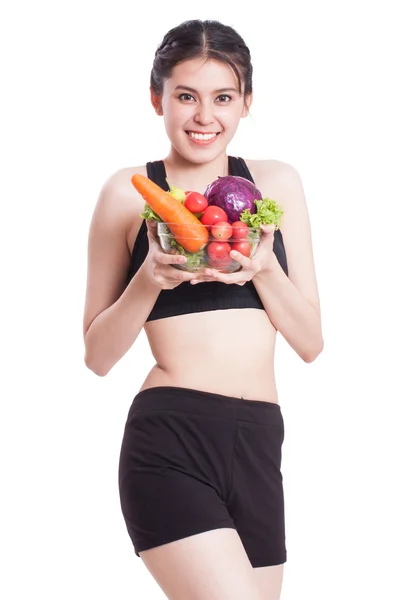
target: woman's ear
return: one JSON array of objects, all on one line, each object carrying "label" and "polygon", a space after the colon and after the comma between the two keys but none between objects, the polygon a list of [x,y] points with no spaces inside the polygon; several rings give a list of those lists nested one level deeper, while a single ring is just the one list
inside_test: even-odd
[{"label": "woman's ear", "polygon": [[250,108],[252,104],[253,100],[253,95],[252,93],[245,96],[244,105],[242,115],[243,118],[247,116],[249,114]]},{"label": "woman's ear", "polygon": [[162,104],[162,99],[160,95],[156,94],[153,88],[150,88],[151,102],[155,110],[157,115],[161,116],[163,115]]}]

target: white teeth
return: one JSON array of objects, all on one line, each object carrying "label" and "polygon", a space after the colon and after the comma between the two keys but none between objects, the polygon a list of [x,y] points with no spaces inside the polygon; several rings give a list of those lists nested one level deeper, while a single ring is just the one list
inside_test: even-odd
[{"label": "white teeth", "polygon": [[200,140],[209,140],[215,137],[218,134],[214,133],[202,134],[193,132],[189,132],[189,136],[195,139]]}]

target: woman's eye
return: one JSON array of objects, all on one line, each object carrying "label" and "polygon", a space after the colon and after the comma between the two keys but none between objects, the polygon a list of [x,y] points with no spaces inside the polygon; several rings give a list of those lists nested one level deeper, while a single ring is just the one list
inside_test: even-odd
[{"label": "woman's eye", "polygon": [[194,98],[191,94],[187,93],[184,93],[179,96],[179,99],[187,101],[194,100]]},{"label": "woman's eye", "polygon": [[218,96],[217,100],[223,103],[226,103],[232,100],[232,99],[229,95],[223,94],[219,96]]}]

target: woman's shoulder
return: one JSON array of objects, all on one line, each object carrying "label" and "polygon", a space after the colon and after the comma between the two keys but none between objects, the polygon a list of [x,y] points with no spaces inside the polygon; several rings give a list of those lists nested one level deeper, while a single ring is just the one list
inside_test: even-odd
[{"label": "woman's shoulder", "polygon": [[136,167],[124,167],[117,170],[109,175],[102,185],[99,196],[98,204],[113,212],[121,212],[131,214],[139,212],[142,210],[144,203],[143,199],[135,189],[131,181],[133,174],[138,173],[146,175],[146,166],[140,166]]},{"label": "woman's shoulder", "polygon": [[247,165],[257,187],[259,188],[263,195],[286,203],[293,195],[293,191],[302,192],[302,184],[299,173],[293,165],[283,161],[275,159],[257,160],[250,160],[244,159]]},{"label": "woman's shoulder", "polygon": [[134,167],[123,167],[115,171],[108,177],[103,186],[103,190],[109,191],[113,194],[117,194],[123,196],[133,197],[138,195],[131,181],[132,176],[136,173],[147,175],[147,170],[145,165]]},{"label": "woman's shoulder", "polygon": [[297,171],[294,166],[284,161],[275,159],[253,160],[244,159],[255,180],[263,179],[273,177],[279,177],[291,175]]},{"label": "woman's shoulder", "polygon": [[132,175],[136,173],[146,174],[146,166],[140,166],[138,167],[127,167],[121,168],[112,173],[104,182],[102,186],[94,209],[93,220],[95,222],[102,223],[106,226],[113,228],[118,227],[130,229],[132,223],[139,222],[139,218],[144,206],[144,201],[134,187],[131,181]]}]

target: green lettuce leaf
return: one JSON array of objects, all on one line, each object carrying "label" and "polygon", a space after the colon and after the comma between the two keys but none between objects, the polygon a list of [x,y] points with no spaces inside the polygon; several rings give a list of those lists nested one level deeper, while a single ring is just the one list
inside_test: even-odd
[{"label": "green lettuce leaf", "polygon": [[146,203],[144,207],[144,211],[140,215],[143,219],[150,220],[155,220],[161,222],[162,222],[162,219],[152,210],[150,206]]},{"label": "green lettuce leaf", "polygon": [[191,271],[191,269],[199,267],[205,255],[205,248],[195,253],[187,252],[175,239],[171,239],[171,246],[177,248],[180,254],[184,255],[187,259],[186,265]]},{"label": "green lettuce leaf", "polygon": [[269,198],[264,198],[261,200],[254,200],[254,204],[256,205],[256,212],[252,215],[249,209],[245,209],[240,216],[240,220],[252,228],[257,228],[262,224],[266,225],[273,224],[278,228],[281,222],[284,211],[275,201]]}]

